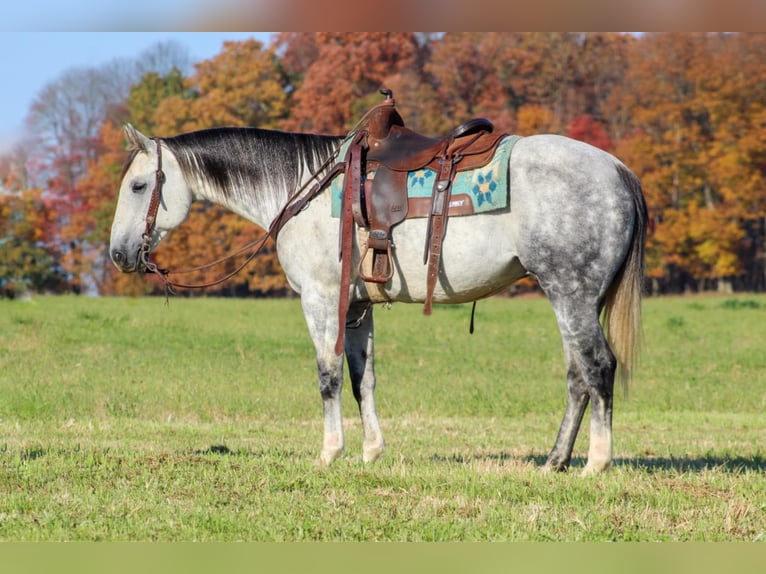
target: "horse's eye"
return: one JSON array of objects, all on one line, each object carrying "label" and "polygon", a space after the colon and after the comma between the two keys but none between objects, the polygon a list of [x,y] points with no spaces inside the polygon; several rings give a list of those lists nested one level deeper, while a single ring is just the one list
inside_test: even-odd
[{"label": "horse's eye", "polygon": [[137,193],[138,194],[143,193],[146,189],[147,186],[145,182],[134,182],[131,187],[133,193]]}]

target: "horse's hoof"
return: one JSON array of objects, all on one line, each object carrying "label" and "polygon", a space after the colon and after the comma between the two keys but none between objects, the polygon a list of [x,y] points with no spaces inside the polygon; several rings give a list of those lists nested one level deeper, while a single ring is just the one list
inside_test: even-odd
[{"label": "horse's hoof", "polygon": [[592,476],[603,473],[611,468],[611,461],[606,461],[601,463],[596,464],[592,464],[588,462],[582,471],[580,476],[585,477]]},{"label": "horse's hoof", "polygon": [[373,463],[380,457],[384,450],[383,444],[363,448],[363,463]]},{"label": "horse's hoof", "polygon": [[318,463],[319,467],[328,468],[336,460],[343,454],[343,449],[338,450],[335,449],[331,450],[323,450],[320,456]]},{"label": "horse's hoof", "polygon": [[569,464],[565,462],[553,462],[549,460],[542,466],[542,472],[547,474],[567,472],[569,468]]}]

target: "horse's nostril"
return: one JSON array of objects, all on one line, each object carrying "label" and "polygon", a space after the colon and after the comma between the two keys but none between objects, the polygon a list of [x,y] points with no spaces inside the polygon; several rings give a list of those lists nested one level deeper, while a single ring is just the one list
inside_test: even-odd
[{"label": "horse's nostril", "polygon": [[115,249],[111,250],[111,256],[112,260],[116,265],[120,266],[125,264],[127,260],[127,256],[126,256],[125,252]]}]

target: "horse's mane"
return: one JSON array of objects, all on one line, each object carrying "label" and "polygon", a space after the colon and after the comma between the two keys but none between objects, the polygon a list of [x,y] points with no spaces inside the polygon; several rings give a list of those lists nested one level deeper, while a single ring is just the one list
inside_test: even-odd
[{"label": "horse's mane", "polygon": [[195,131],[161,139],[175,156],[188,183],[204,185],[208,193],[226,203],[231,199],[253,199],[262,201],[266,199],[253,194],[259,190],[268,190],[270,194],[292,193],[309,173],[316,173],[338,148],[343,137],[277,131],[245,127],[226,127]]}]

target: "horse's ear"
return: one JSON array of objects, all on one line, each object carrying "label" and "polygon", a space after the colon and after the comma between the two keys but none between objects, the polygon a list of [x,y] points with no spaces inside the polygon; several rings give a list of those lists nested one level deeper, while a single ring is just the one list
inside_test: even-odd
[{"label": "horse's ear", "polygon": [[138,131],[132,124],[128,123],[124,125],[124,130],[128,143],[128,148],[132,150],[138,150],[146,152],[149,148],[149,144],[151,140]]}]

